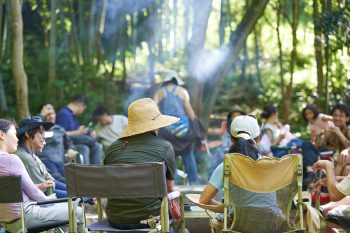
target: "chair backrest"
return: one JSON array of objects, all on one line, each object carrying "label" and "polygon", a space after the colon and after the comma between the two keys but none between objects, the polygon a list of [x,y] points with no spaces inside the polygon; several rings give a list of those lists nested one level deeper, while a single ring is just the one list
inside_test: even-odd
[{"label": "chair backrest", "polygon": [[0,176],[0,203],[16,203],[23,202],[22,191],[21,180],[21,176]]},{"label": "chair backrest", "polygon": [[159,197],[165,197],[167,193],[165,175],[165,167],[164,163],[152,162],[154,163],[134,164],[104,165],[86,165],[70,164],[65,166],[65,172],[68,197],[82,197],[87,196],[117,198]]},{"label": "chair backrest", "polygon": [[225,199],[230,198],[234,214],[233,230],[247,233],[252,232],[256,233],[265,232],[283,232],[294,228],[289,221],[289,216],[293,198],[301,189],[302,172],[301,155],[290,155],[280,158],[264,158],[254,161],[249,157],[239,154],[227,154],[224,159],[224,185]]}]

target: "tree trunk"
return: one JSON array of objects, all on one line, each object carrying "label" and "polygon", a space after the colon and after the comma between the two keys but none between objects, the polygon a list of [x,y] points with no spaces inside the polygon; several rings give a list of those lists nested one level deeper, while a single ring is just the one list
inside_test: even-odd
[{"label": "tree trunk", "polygon": [[298,0],[293,0],[292,3],[292,46],[290,68],[290,80],[286,89],[286,91],[285,96],[282,96],[283,102],[283,122],[288,124],[289,120],[289,112],[292,98],[293,90],[293,86],[294,74],[297,57],[297,29],[298,23],[297,14],[298,4]]},{"label": "tree trunk", "polygon": [[251,31],[253,30],[255,25],[258,20],[262,15],[269,0],[252,0],[248,8],[242,19],[238,25],[235,31],[231,33],[229,44],[225,47],[228,51],[226,56],[222,63],[213,74],[213,78],[211,82],[216,84],[212,86],[211,90],[207,91],[206,107],[203,110],[203,115],[208,118],[213,108],[218,94],[221,86],[228,73],[232,67],[239,55],[239,53],[243,47],[246,40]]},{"label": "tree trunk", "polygon": [[55,93],[56,93],[55,86],[53,85],[56,79],[56,21],[57,17],[56,13],[57,5],[57,0],[52,0],[51,2],[50,0],[51,8],[51,24],[50,37],[49,52],[48,61],[49,65],[48,74],[48,80],[49,86],[52,90],[52,94],[49,95],[49,99],[52,101],[56,98]]},{"label": "tree trunk", "polygon": [[261,77],[260,66],[259,68],[260,54],[259,42],[258,35],[259,35],[258,31],[255,26],[254,31],[254,35],[255,53],[255,57],[256,75],[257,79],[260,87],[263,88],[263,85]]},{"label": "tree trunk", "polygon": [[5,91],[3,79],[2,73],[0,70],[0,113],[2,116],[6,116],[8,112],[8,108],[6,96]]},{"label": "tree trunk", "polygon": [[[285,95],[285,89],[284,78],[283,59],[283,55],[282,44],[280,34],[280,26],[281,12],[282,8],[281,1],[278,2],[277,17],[277,25],[276,30],[278,43],[279,57],[279,64],[280,72],[279,70],[280,81],[281,97],[282,97]],[[282,98],[281,99],[281,103],[283,103],[283,98]]]},{"label": "tree trunk", "polygon": [[29,116],[28,95],[27,78],[26,74],[24,70],[23,61],[23,26],[21,10],[21,5],[19,0],[10,0],[11,7],[12,29],[12,73],[14,80],[16,92],[16,100],[18,112],[19,117],[21,118]]},{"label": "tree trunk", "polygon": [[[322,29],[320,26],[320,18],[319,11],[318,0],[313,0],[313,7],[314,29],[314,42],[315,56],[317,68],[317,81],[318,105],[323,107],[324,105],[325,98],[324,93],[324,82],[323,67],[323,63],[322,48],[323,50],[322,41]],[[321,109],[325,110],[324,108]]]}]

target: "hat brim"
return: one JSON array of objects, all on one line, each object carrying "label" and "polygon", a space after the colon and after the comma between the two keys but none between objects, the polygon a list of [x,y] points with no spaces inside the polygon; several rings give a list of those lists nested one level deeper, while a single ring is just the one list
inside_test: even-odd
[{"label": "hat brim", "polygon": [[45,131],[49,129],[53,126],[54,126],[54,123],[50,122],[34,122],[29,125],[22,127],[18,128],[17,131],[17,135],[18,137],[22,135],[26,132],[32,130],[41,126],[43,126],[45,130]]},{"label": "hat brim", "polygon": [[176,117],[160,114],[156,119],[137,123],[138,122],[134,122],[128,125],[122,132],[119,138],[123,138],[128,137],[139,134],[158,129],[167,126],[171,125],[175,123],[181,119]]}]

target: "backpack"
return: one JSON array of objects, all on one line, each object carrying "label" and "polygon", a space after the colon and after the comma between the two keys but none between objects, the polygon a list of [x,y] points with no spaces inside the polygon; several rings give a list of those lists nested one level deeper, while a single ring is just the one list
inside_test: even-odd
[{"label": "backpack", "polygon": [[179,138],[183,138],[187,136],[189,132],[190,128],[190,123],[184,108],[184,100],[182,100],[179,96],[175,95],[178,86],[174,86],[172,90],[170,90],[170,92],[166,86],[162,88],[164,92],[164,97],[160,102],[159,106],[162,113],[163,114],[172,116],[180,118],[181,119],[177,122],[169,126],[165,127],[166,130],[173,135]]}]

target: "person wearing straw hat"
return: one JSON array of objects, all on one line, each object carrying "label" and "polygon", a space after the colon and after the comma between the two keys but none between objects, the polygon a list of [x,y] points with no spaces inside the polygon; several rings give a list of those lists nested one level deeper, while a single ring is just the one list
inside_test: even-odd
[{"label": "person wearing straw hat", "polygon": [[161,111],[165,114],[180,118],[179,122],[164,128],[159,131],[159,136],[171,142],[174,148],[176,156],[181,156],[184,164],[185,171],[188,175],[189,184],[199,184],[199,179],[196,160],[195,160],[193,147],[194,141],[193,135],[194,129],[193,125],[196,120],[196,116],[192,108],[188,91],[183,87],[184,83],[178,76],[176,72],[172,70],[167,72],[166,77],[162,85],[162,87],[157,90],[154,97],[154,101],[158,104]]},{"label": "person wearing straw hat", "polygon": [[[179,118],[162,114],[153,100],[148,98],[143,98],[135,101],[128,106],[128,125],[121,133],[120,137],[107,149],[106,156],[104,160],[105,165],[114,164],[156,162],[164,162],[166,167],[167,192],[173,192],[175,169],[175,155],[172,145],[167,141],[157,136],[158,129],[170,125],[179,121]],[[147,228],[149,225],[140,224],[140,220],[148,219],[150,215],[157,216],[160,210],[161,202],[159,198],[125,199],[112,198],[107,201],[106,211],[110,225],[117,228],[126,229]]]}]

